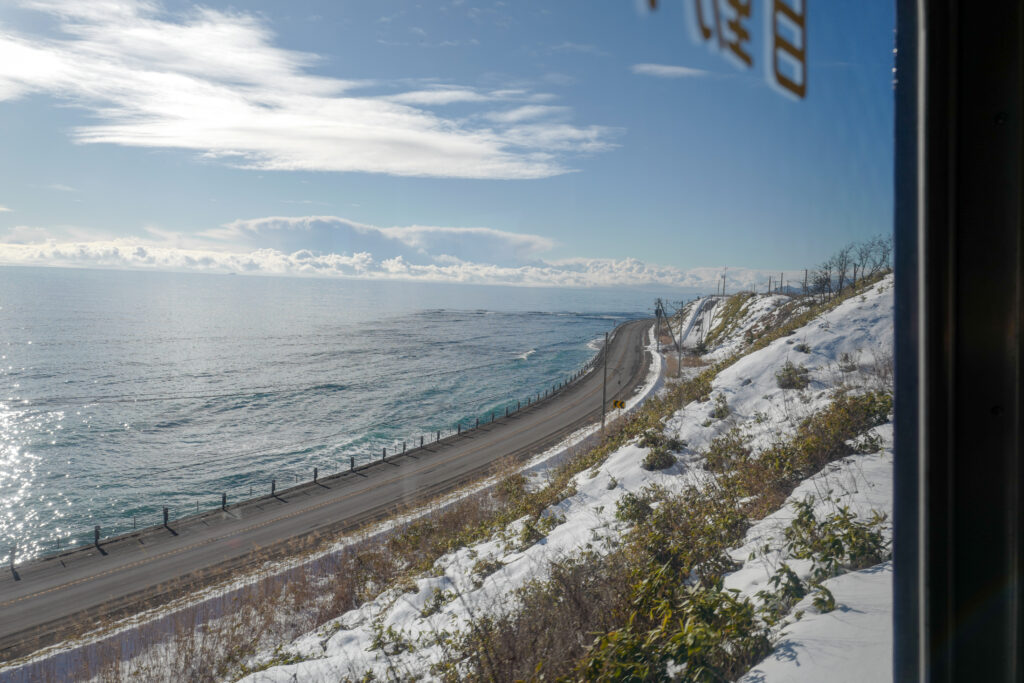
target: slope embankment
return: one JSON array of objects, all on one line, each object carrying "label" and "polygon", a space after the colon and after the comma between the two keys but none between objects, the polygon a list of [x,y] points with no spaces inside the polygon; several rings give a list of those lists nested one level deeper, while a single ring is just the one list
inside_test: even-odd
[{"label": "slope embankment", "polygon": [[[403,580],[291,643],[249,659],[250,682],[357,679],[397,680],[416,676],[510,680],[530,677],[690,679],[686,672],[703,672],[707,679],[735,680],[751,669],[748,680],[785,680],[796,672],[806,681],[884,675],[889,632],[862,633],[864,625],[887,626],[892,460],[891,399],[892,277],[884,277],[823,306],[786,297],[754,296],[723,303],[711,328],[722,327],[708,351],[709,364],[666,388],[628,438],[587,460],[542,509],[493,530],[486,538],[454,548]],[[857,541],[836,552],[835,538]],[[812,637],[819,625],[828,638]]]}]

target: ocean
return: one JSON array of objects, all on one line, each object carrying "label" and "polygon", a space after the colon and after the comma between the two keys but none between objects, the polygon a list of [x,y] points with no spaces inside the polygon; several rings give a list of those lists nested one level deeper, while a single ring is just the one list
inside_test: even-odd
[{"label": "ocean", "polygon": [[636,289],[560,289],[150,272],[0,267],[0,562],[6,565],[14,548],[18,560],[91,542],[94,524],[104,537],[161,522],[164,505],[176,517],[218,507],[224,492],[230,502],[268,492],[274,479],[279,489],[310,478],[316,466],[323,477],[381,454],[418,443],[419,436],[468,425],[563,380],[593,357],[605,332],[624,320],[651,315],[655,293]]}]

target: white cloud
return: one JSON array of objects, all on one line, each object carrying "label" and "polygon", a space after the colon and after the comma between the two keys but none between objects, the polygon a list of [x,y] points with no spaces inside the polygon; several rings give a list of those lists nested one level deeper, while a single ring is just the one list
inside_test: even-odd
[{"label": "white cloud", "polygon": [[[51,231],[22,225],[0,236],[0,265],[38,265],[95,268],[140,269],[297,276],[312,276],[534,286],[661,286],[711,291],[718,286],[723,268],[680,269],[629,258],[594,258],[544,259],[557,244],[542,235],[504,231],[495,228],[416,225],[381,227],[334,216],[270,217],[234,221],[199,234],[185,234],[150,225],[144,228],[145,238],[121,238],[73,226]],[[759,286],[773,272],[730,267],[728,271],[728,291]]]},{"label": "white cloud", "polygon": [[607,56],[608,54],[594,45],[590,44],[583,44],[566,41],[548,48],[553,52],[571,52],[587,54],[592,54],[600,56]]},{"label": "white cloud", "polygon": [[[57,242],[53,240],[34,244],[0,243],[0,264],[158,270],[296,276],[529,286],[573,287],[602,287],[655,286],[712,290],[717,286],[721,268],[703,268],[683,271],[673,267],[650,264],[634,259],[574,259],[507,266],[462,260],[454,257],[440,257],[431,263],[414,263],[400,255],[379,258],[368,252],[320,253],[305,249],[286,251],[264,248],[241,252],[230,252],[205,249],[158,246],[138,240],[118,239],[87,242]],[[729,268],[729,291],[755,286],[767,278],[768,272]]]},{"label": "white cloud", "polygon": [[566,114],[568,110],[566,107],[558,106],[534,105],[525,105],[510,110],[489,112],[484,115],[489,120],[501,123],[512,124],[526,120]]},{"label": "white cloud", "polygon": [[646,63],[632,65],[632,73],[664,78],[685,78],[702,77],[710,75],[710,72],[704,70],[683,66]]},{"label": "white cloud", "polygon": [[51,233],[43,228],[31,226],[20,225],[12,228],[2,235],[0,235],[0,243],[23,244],[31,244],[44,242],[51,237]]},{"label": "white cloud", "polygon": [[5,206],[1,205],[0,206],[0,213],[9,212],[13,210]]},{"label": "white cloud", "polygon": [[0,101],[42,92],[88,110],[98,123],[79,126],[71,134],[81,143],[189,149],[236,166],[257,169],[367,172],[409,176],[481,178],[541,178],[572,171],[568,156],[594,150],[596,138],[606,150],[613,131],[599,126],[552,125],[539,136],[524,138],[513,128],[474,125],[472,118],[447,119],[428,108],[458,102],[470,104],[491,101],[502,96],[457,86],[378,96],[365,95],[369,82],[317,76],[309,69],[320,60],[316,55],[274,47],[272,31],[251,15],[200,8],[173,19],[150,3],[128,0],[73,2],[23,0],[23,6],[52,13],[60,18],[61,35],[52,38],[0,32]]},{"label": "white cloud", "polygon": [[379,227],[335,216],[273,217],[238,220],[199,235],[224,248],[242,249],[255,247],[272,248],[288,252],[305,249],[321,253],[336,251],[352,252],[370,252],[385,258],[400,256],[407,261],[420,264],[435,263],[446,257],[468,262],[482,261],[511,266],[535,260],[555,246],[553,241],[543,236],[525,233],[514,233],[486,227],[408,226]]},{"label": "white cloud", "polygon": [[566,124],[550,123],[538,123],[512,127],[505,131],[505,136],[509,142],[526,148],[537,147],[553,152],[571,150],[578,153],[606,151],[613,146],[608,140],[607,129],[600,127],[580,128]]},{"label": "white cloud", "polygon": [[429,106],[468,102],[483,102],[490,101],[493,97],[467,88],[439,88],[435,89],[411,91],[388,96],[382,99],[397,103],[413,105],[425,105]]}]

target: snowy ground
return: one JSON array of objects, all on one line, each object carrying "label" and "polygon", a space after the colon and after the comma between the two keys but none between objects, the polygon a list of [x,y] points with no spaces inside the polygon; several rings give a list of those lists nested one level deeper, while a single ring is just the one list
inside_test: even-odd
[{"label": "snowy ground", "polygon": [[892,680],[892,561],[856,572],[852,572],[829,580],[823,583],[833,594],[839,606],[833,611],[824,614],[816,613],[809,596],[794,608],[807,611],[802,619],[786,629],[785,635],[772,654],[740,679],[741,683],[819,683],[824,680],[833,683],[882,683]]},{"label": "snowy ground", "polygon": [[[295,641],[274,656],[305,660],[252,674],[245,681],[335,680],[372,673],[378,679],[405,679],[414,674],[424,676],[443,653],[435,637],[465,627],[473,616],[514,608],[513,591],[529,580],[544,577],[551,561],[587,549],[601,549],[601,539],[619,534],[623,527],[614,517],[617,499],[655,483],[676,491],[710,475],[699,466],[699,453],[714,437],[733,428],[742,429],[762,445],[791,432],[802,418],[824,408],[838,384],[876,389],[886,382],[885,370],[892,342],[892,280],[891,275],[862,296],[855,297],[798,331],[738,361],[715,378],[713,397],[724,396],[730,415],[719,420],[708,416],[716,402],[692,403],[668,419],[665,432],[688,443],[675,467],[652,473],[639,467],[648,449],[630,444],[613,453],[597,471],[583,472],[575,478],[576,494],[547,510],[548,531],[541,540],[527,545],[518,539],[522,519],[502,535],[446,555],[412,585],[388,590],[373,600]],[[775,652],[746,676],[747,681],[802,680],[841,680],[836,672],[861,680],[887,680],[891,646],[889,626],[891,564],[832,579],[827,583],[841,607],[823,615],[804,605],[805,617],[790,627]],[[833,464],[799,486],[790,501],[813,498],[821,513],[845,504],[865,518],[873,511],[891,513],[891,427],[875,429],[884,449],[879,453],[852,456]],[[754,596],[785,556],[757,551],[767,542],[776,543],[794,513],[789,505],[753,526],[733,557],[745,565],[726,579],[726,585]],[[779,389],[774,373],[788,360],[810,370],[811,385],[803,392]],[[744,325],[713,352],[726,355],[758,317],[775,308],[784,297],[756,297]],[[789,565],[799,573],[810,569],[792,560]]]}]

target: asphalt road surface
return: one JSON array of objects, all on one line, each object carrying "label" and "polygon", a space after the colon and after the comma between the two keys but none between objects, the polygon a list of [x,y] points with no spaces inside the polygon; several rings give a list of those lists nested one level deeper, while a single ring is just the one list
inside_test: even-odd
[{"label": "asphalt road surface", "polygon": [[[0,570],[0,663],[20,657],[71,635],[77,626],[130,613],[144,601],[150,606],[287,553],[299,542],[325,538],[350,530],[479,478],[505,458],[525,459],[554,445],[578,428],[600,419],[604,368],[599,361],[593,370],[548,399],[479,427],[351,472],[345,472],[217,510],[102,541],[98,545],[54,555]],[[609,345],[607,401],[629,398],[645,377],[651,358],[642,348],[651,320],[629,322],[617,328]]]}]

